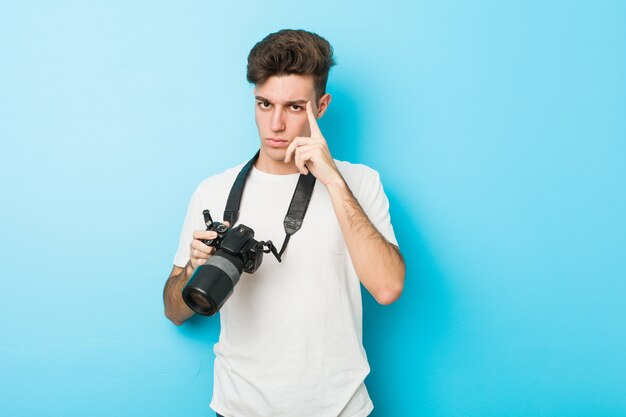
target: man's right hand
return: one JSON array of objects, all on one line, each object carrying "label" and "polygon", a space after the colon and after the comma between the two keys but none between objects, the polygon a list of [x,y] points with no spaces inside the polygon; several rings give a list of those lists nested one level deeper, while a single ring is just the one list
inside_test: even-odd
[{"label": "man's right hand", "polygon": [[[191,276],[197,267],[204,264],[212,254],[216,251],[215,247],[207,245],[202,241],[217,238],[218,235],[216,231],[197,230],[193,232],[193,239],[190,245],[190,260],[187,266],[188,270],[187,269],[188,276]],[[223,223],[230,227],[228,221]]]},{"label": "man's right hand", "polygon": [[[216,248],[203,243],[204,240],[217,238],[217,232],[213,231],[197,230],[193,234],[193,239],[190,245],[190,259],[185,268],[174,265],[169,277],[165,285],[163,294],[165,314],[174,324],[180,325],[195,313],[187,307],[182,298],[182,290],[197,267],[205,263],[216,250]],[[228,226],[228,222],[223,222]]]}]

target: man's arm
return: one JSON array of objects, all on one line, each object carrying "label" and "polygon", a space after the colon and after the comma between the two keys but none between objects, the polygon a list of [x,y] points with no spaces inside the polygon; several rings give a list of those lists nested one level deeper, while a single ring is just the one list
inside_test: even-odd
[{"label": "man's arm", "polygon": [[333,207],[357,275],[364,286],[380,304],[391,304],[399,298],[402,292],[405,278],[405,263],[398,247],[388,242],[370,221],[342,177],[339,177],[337,181],[327,184]]},{"label": "man's arm", "polygon": [[[182,291],[197,267],[205,263],[208,259],[215,251],[215,247],[209,246],[203,243],[203,240],[214,239],[218,236],[215,231],[205,231],[197,230],[193,232],[193,239],[190,245],[189,260],[185,268],[174,265],[169,277],[165,285],[163,293],[165,316],[171,321],[178,326],[184,323],[188,319],[195,313],[184,302],[182,295]],[[228,222],[224,223],[229,226]]]},{"label": "man's arm", "polygon": [[398,247],[388,242],[370,221],[339,172],[336,166],[314,116],[312,105],[309,101],[306,106],[311,133],[311,137],[296,137],[289,146],[286,152],[285,162],[289,163],[293,157],[296,166],[302,174],[306,175],[309,171],[327,187],[345,241],[358,277],[362,283],[380,304],[389,304],[398,299],[403,289],[405,274],[405,264]]},{"label": "man's arm", "polygon": [[191,276],[190,266],[189,264],[184,268],[174,265],[169,277],[165,285],[163,293],[165,316],[176,325],[178,326],[184,323],[187,319],[191,317],[194,313],[184,302],[182,298],[182,291]]}]

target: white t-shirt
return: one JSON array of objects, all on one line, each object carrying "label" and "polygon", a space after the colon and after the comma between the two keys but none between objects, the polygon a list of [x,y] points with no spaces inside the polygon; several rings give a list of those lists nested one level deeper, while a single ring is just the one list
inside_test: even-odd
[{"label": "white t-shirt", "polygon": [[[254,274],[244,273],[220,311],[221,329],[219,340],[215,346],[214,389],[211,407],[226,417],[366,417],[374,408],[363,382],[370,369],[362,343],[362,310],[360,282],[355,272],[326,187],[317,180],[310,203],[300,230],[292,236],[280,264],[271,254],[265,254],[261,266]],[[255,240],[271,240],[280,251],[285,235],[283,222],[300,174],[272,175],[253,168],[245,184],[238,223],[251,227],[255,232]],[[221,221],[227,197],[242,164],[203,181],[192,196],[174,260],[175,265],[182,267],[189,261],[189,247],[194,230],[206,230],[202,210],[209,209],[215,221]],[[367,166],[335,160],[336,165],[372,223],[389,242],[397,244],[388,213],[389,205],[377,172]]]}]

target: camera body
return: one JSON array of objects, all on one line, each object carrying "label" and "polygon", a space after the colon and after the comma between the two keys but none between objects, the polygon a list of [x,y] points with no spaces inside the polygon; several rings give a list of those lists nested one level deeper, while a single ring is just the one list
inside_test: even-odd
[{"label": "camera body", "polygon": [[210,316],[215,314],[232,294],[235,286],[239,280],[243,272],[253,273],[260,267],[263,257],[264,245],[269,246],[271,251],[280,259],[271,241],[265,242],[259,242],[254,239],[254,230],[242,224],[229,229],[226,224],[213,221],[207,209],[204,213],[207,231],[216,231],[217,237],[213,239],[202,240],[207,245],[217,249],[203,265],[198,266],[182,291],[182,297],[187,306],[198,314]]},{"label": "camera body", "polygon": [[261,264],[263,256],[262,246],[254,238],[254,230],[244,225],[238,225],[234,228],[230,229],[224,223],[216,222],[211,222],[207,227],[207,231],[214,231],[219,235],[214,239],[209,239],[202,241],[208,246],[216,247],[215,255],[220,250],[224,250],[232,255],[237,256],[241,259],[243,266],[243,272],[250,273],[254,273]]},{"label": "camera body", "polygon": [[[232,229],[228,229],[226,225],[222,223],[215,222],[210,225],[215,225],[215,230],[218,234],[218,238],[205,241],[208,246],[212,246],[216,248],[215,256],[220,251],[224,251],[232,255],[240,258],[243,266],[243,272],[250,273],[254,273],[258,268],[262,262],[263,256],[262,244],[254,239],[254,230],[242,224],[238,225]],[[227,230],[222,233],[223,227]]]},{"label": "camera body", "polygon": [[210,220],[206,223],[207,231],[214,231],[217,233],[217,237],[214,239],[210,239],[202,240],[202,242],[208,246],[211,246],[219,249],[221,242],[225,236],[228,231],[228,227],[226,224],[219,222],[214,222]]}]

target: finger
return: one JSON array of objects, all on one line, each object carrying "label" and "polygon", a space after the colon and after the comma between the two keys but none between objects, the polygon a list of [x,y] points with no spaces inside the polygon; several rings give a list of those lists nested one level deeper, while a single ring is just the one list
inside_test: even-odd
[{"label": "finger", "polygon": [[301,174],[306,175],[308,174],[308,169],[305,164],[308,161],[300,156],[295,157],[295,164]]},{"label": "finger", "polygon": [[205,243],[208,240],[213,240],[217,238],[217,235],[209,235],[211,236],[207,238],[203,237],[195,238],[191,241],[190,246],[193,248],[207,250],[210,246]]},{"label": "finger", "polygon": [[316,152],[323,153],[324,149],[324,145],[318,141],[312,140],[312,142],[310,143],[303,144],[297,147],[296,150],[296,154],[301,154],[304,152]]},{"label": "finger", "polygon": [[213,231],[207,231],[197,230],[193,232],[193,239],[201,240],[210,239],[215,239],[217,236],[217,232]]},{"label": "finger", "polygon": [[203,254],[200,250],[196,249],[191,249],[190,252],[190,258],[193,260],[198,260],[196,259],[207,257],[207,254]]},{"label": "finger", "polygon": [[302,158],[306,161],[311,161],[315,162],[320,159],[315,157],[323,156],[324,150],[323,145],[318,143],[310,143],[312,144],[303,145],[296,148],[296,155]]},{"label": "finger", "polygon": [[191,251],[193,255],[196,255],[196,257],[205,255],[209,255],[215,251],[215,249],[213,246],[209,246],[200,240],[193,240],[190,246]]},{"label": "finger", "polygon": [[292,155],[294,152],[299,143],[299,137],[296,137],[289,145],[286,151],[285,159],[285,163],[289,163],[291,160]]},{"label": "finger", "polygon": [[286,152],[285,159],[285,163],[289,163],[291,160],[292,155],[297,147],[301,145],[306,139],[307,138],[300,137],[296,137],[290,144],[287,149]]},{"label": "finger", "polygon": [[309,170],[305,164],[306,163],[302,163],[296,166],[298,167],[300,173],[303,175],[308,175]]},{"label": "finger", "polygon": [[303,175],[307,175],[309,172],[309,163],[314,163],[313,158],[315,154],[316,148],[310,145],[306,145],[297,148],[296,150],[295,165]]},{"label": "finger", "polygon": [[307,114],[309,122],[311,134],[311,136],[319,137],[323,136],[320,129],[318,124],[317,123],[315,115],[313,113],[312,103],[309,100],[306,105]]},{"label": "finger", "polygon": [[192,266],[194,270],[198,267],[204,264],[205,264],[208,259],[202,258],[195,258],[197,259],[192,258],[191,260]]},{"label": "finger", "polygon": [[208,257],[202,257],[200,258],[191,256],[190,259],[191,263],[194,268],[194,269],[199,265],[201,265],[205,263],[208,259]]},{"label": "finger", "polygon": [[313,164],[315,163],[314,158],[315,154],[313,150],[308,150],[300,153],[299,158],[299,159],[303,161],[304,164]]}]

